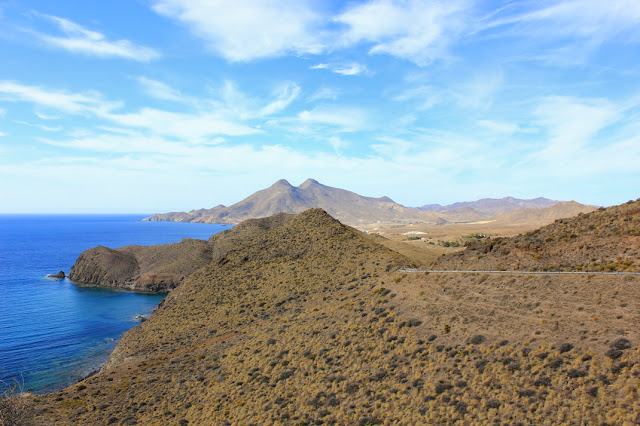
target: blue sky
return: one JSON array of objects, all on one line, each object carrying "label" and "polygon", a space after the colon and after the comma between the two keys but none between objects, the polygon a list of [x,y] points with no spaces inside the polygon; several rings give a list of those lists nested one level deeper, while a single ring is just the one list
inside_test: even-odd
[{"label": "blue sky", "polygon": [[281,0],[206,1],[196,0],[24,1],[0,0],[0,212],[159,212],[188,210],[235,202],[283,177],[296,186],[309,177],[368,196],[387,196],[408,206],[508,196],[531,198],[539,196],[602,205],[618,204],[640,195],[640,0],[490,1],[454,0],[289,1]]}]

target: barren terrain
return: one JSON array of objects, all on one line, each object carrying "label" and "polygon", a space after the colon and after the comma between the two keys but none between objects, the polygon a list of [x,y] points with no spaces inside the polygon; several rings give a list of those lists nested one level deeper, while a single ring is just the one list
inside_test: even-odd
[{"label": "barren terrain", "polygon": [[[375,424],[459,423],[552,424],[565,423],[632,424],[640,422],[640,332],[640,278],[633,276],[503,276],[470,273],[463,275],[428,273],[407,274],[399,270],[429,261],[441,268],[473,255],[474,246],[459,254],[437,256],[401,241],[390,241],[346,227],[318,209],[298,215],[254,220],[212,240],[215,261],[189,276],[164,300],[148,321],[125,333],[107,364],[98,374],[59,392],[29,397],[37,424]],[[624,232],[633,233],[640,222],[639,201],[558,223],[531,235],[545,236],[540,250],[565,248],[573,262],[589,258],[590,254],[572,243],[598,228],[600,253],[605,257],[631,255]],[[498,264],[511,262],[510,254],[498,250],[491,255]],[[576,238],[564,239],[556,232],[564,227],[577,231]],[[501,245],[511,247],[521,243],[525,235],[502,241]],[[555,232],[557,238],[545,242]]]}]

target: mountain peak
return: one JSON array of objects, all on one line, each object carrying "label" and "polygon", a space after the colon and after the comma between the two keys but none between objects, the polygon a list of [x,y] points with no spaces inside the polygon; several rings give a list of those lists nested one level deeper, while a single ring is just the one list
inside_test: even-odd
[{"label": "mountain peak", "polygon": [[292,187],[292,185],[285,179],[280,179],[271,186],[281,186]]},{"label": "mountain peak", "polygon": [[303,183],[297,187],[301,189],[306,189],[312,186],[316,186],[321,185],[319,182],[314,179],[310,178],[306,180]]}]

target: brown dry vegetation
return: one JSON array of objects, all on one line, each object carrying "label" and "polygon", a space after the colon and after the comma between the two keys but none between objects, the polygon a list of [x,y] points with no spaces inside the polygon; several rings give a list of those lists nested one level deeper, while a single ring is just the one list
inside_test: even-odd
[{"label": "brown dry vegetation", "polygon": [[486,238],[472,244],[464,251],[452,256],[445,257],[431,264],[443,269],[492,270],[502,269],[513,270],[554,271],[619,271],[636,272],[640,271],[640,200],[605,209],[601,208],[592,212],[565,219],[559,219],[552,223],[537,230],[510,238]]},{"label": "brown dry vegetation", "polygon": [[[37,424],[420,424],[428,423],[619,424],[640,422],[639,281],[638,277],[556,276],[515,277],[481,275],[403,274],[397,268],[413,266],[415,262],[336,221],[320,210],[311,210],[296,216],[284,215],[246,223],[212,239],[212,263],[189,276],[161,304],[149,320],[127,332],[100,373],[62,391],[33,397]],[[599,225],[627,223],[629,205],[590,217]],[[607,228],[604,238],[593,242],[624,253],[617,230]],[[593,231],[581,216],[569,229]],[[570,242],[558,236],[558,245]]]}]

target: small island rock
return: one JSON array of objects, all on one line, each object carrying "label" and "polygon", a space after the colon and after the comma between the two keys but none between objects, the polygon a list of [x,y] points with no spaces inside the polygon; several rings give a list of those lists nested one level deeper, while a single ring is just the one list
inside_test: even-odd
[{"label": "small island rock", "polygon": [[62,279],[66,278],[66,274],[62,271],[60,271],[56,274],[48,274],[47,277],[51,278]]}]

